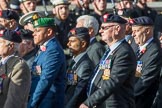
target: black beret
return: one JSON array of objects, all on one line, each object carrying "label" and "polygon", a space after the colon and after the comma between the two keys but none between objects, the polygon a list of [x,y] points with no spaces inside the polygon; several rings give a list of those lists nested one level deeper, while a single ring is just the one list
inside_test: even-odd
[{"label": "black beret", "polygon": [[154,25],[153,20],[149,17],[145,16],[141,16],[143,17],[140,17],[133,19],[133,25],[147,26],[153,26]]},{"label": "black beret", "polygon": [[33,34],[32,36],[33,32],[34,31],[22,29],[18,31],[20,32],[20,36],[22,39],[26,39],[31,40],[33,39]]},{"label": "black beret", "polygon": [[17,21],[18,22],[19,21],[19,17],[18,13],[14,12],[16,11],[8,10],[1,10],[0,13],[0,17],[6,19],[10,20],[13,19]]},{"label": "black beret", "polygon": [[133,2],[135,0],[114,0],[117,2],[128,1]]},{"label": "black beret", "polygon": [[103,22],[106,23],[112,22],[115,23],[123,24],[127,23],[127,20],[124,19],[118,15],[110,14],[107,14],[103,15]]},{"label": "black beret", "polygon": [[10,0],[10,8],[13,9],[20,9],[19,4],[20,6],[20,4],[19,0]]},{"label": "black beret", "polygon": [[71,30],[70,31],[68,35],[69,37],[74,36],[82,39],[86,41],[88,45],[90,41],[89,31],[88,28],[82,27],[77,27],[79,28],[75,28]]},{"label": "black beret", "polygon": [[124,9],[123,13],[124,14],[120,15],[126,18],[135,18],[139,17],[138,13],[133,9]]},{"label": "black beret", "polygon": [[68,35],[70,37],[71,36],[75,36],[80,37],[89,36],[89,30],[87,28],[83,27],[77,27],[79,28],[75,28],[71,30],[70,31]]},{"label": "black beret", "polygon": [[12,31],[14,30],[5,29],[4,30],[0,30],[0,38],[2,38],[9,41],[17,43],[21,43],[22,41],[22,40],[20,36],[20,32]]}]

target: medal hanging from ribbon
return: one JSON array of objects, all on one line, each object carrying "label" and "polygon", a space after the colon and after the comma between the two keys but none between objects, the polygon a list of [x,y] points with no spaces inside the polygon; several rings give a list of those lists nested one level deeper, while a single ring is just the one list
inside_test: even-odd
[{"label": "medal hanging from ribbon", "polygon": [[72,69],[74,64],[76,63],[74,62],[76,61],[72,60],[67,70],[67,81],[68,79],[67,84],[70,85],[76,85],[77,83],[78,77],[75,71]]},{"label": "medal hanging from ribbon", "polygon": [[141,74],[142,69],[142,65],[143,65],[142,61],[137,61],[137,64],[135,76],[137,77],[141,77],[142,73]]}]

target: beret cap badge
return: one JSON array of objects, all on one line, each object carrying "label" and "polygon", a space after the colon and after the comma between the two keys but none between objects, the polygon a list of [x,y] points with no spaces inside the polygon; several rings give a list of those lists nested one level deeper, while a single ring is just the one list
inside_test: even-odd
[{"label": "beret cap badge", "polygon": [[2,11],[0,11],[0,18],[2,15]]},{"label": "beret cap badge", "polygon": [[4,30],[0,30],[0,37],[3,36]]},{"label": "beret cap badge", "polygon": [[70,30],[71,35],[75,35],[76,33],[75,29],[71,29],[73,30]]},{"label": "beret cap badge", "polygon": [[36,12],[32,17],[33,20],[38,20],[36,19],[40,18],[38,14]]},{"label": "beret cap badge", "polygon": [[103,15],[103,21],[106,22],[108,17],[108,14],[104,14],[106,15]]}]

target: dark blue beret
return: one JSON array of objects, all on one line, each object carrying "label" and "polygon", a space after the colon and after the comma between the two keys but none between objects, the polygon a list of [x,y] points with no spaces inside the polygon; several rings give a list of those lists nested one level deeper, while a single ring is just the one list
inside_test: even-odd
[{"label": "dark blue beret", "polygon": [[20,33],[12,30],[6,29],[2,30],[0,30],[0,38],[2,38],[9,41],[17,43],[21,43],[22,41],[21,36],[20,38]]},{"label": "dark blue beret", "polygon": [[88,43],[90,40],[89,32],[88,28],[82,27],[77,27],[79,28],[75,28],[71,30],[70,31],[68,35],[69,37],[74,36],[79,37],[77,38],[81,38],[87,41]]},{"label": "dark blue beret", "polygon": [[133,19],[133,25],[137,25],[146,26],[153,26],[154,24],[152,19],[146,16],[141,16],[143,17],[140,17]]},{"label": "dark blue beret", "polygon": [[20,9],[19,4],[20,6],[20,4],[19,0],[10,0],[10,8],[13,9]]},{"label": "dark blue beret", "polygon": [[75,28],[71,30],[70,31],[68,35],[68,36],[72,36],[76,35],[78,37],[88,36],[87,35],[89,36],[89,30],[87,28],[83,27],[77,27],[79,28]]},{"label": "dark blue beret", "polygon": [[32,36],[33,32],[34,31],[22,29],[18,31],[20,32],[20,36],[22,39],[26,39],[31,40],[33,39],[33,34]]},{"label": "dark blue beret", "polygon": [[1,10],[0,13],[0,17],[8,20],[14,19],[15,20],[18,22],[19,21],[19,17],[18,13],[14,12],[16,11],[8,10]]},{"label": "dark blue beret", "polygon": [[123,14],[121,16],[128,18],[135,18],[139,17],[138,13],[133,9],[124,9]]},{"label": "dark blue beret", "polygon": [[112,22],[116,23],[123,24],[127,23],[127,20],[124,19],[118,15],[110,14],[105,14],[103,17],[103,22],[106,23]]}]

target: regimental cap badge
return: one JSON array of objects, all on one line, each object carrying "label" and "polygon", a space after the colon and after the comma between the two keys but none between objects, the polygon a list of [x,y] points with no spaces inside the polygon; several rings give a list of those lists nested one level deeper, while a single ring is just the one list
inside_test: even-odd
[{"label": "regimental cap badge", "polygon": [[35,13],[32,17],[33,20],[36,20],[41,17],[37,14],[39,13]]},{"label": "regimental cap badge", "polygon": [[2,15],[2,11],[0,11],[0,18]]},{"label": "regimental cap badge", "polygon": [[75,35],[76,33],[75,28],[70,30],[71,35]]},{"label": "regimental cap badge", "polygon": [[103,17],[103,21],[106,22],[109,15],[110,14],[104,14]]},{"label": "regimental cap badge", "polygon": [[37,20],[35,20],[33,24],[34,26],[38,26],[39,25]]},{"label": "regimental cap badge", "polygon": [[128,22],[130,24],[134,24],[134,19],[133,19],[129,17]]},{"label": "regimental cap badge", "polygon": [[0,37],[3,36],[4,32],[4,30],[0,30]]}]

